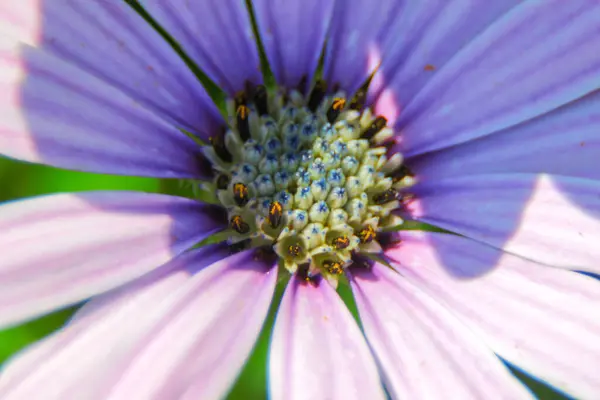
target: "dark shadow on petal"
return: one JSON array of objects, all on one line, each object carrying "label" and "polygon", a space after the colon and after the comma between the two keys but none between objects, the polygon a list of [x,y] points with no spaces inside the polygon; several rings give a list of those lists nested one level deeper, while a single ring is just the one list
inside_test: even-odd
[{"label": "dark shadow on petal", "polygon": [[[515,174],[468,175],[429,181],[425,180],[410,190],[416,195],[416,200],[411,204],[413,216],[417,219],[489,245],[544,264],[573,269],[592,269],[596,267],[592,260],[597,251],[594,241],[600,226],[600,182],[587,179],[539,174]],[[442,260],[446,257],[441,251],[439,256]]]},{"label": "dark shadow on petal", "polygon": [[600,275],[585,271],[575,271],[577,272],[595,279],[598,280],[600,280]]},{"label": "dark shadow on petal", "polygon": [[[143,192],[138,194],[139,198],[133,201],[113,195],[113,200],[99,204],[95,202],[89,203],[100,211],[126,215],[146,215],[150,217],[164,215],[169,217],[171,224],[169,235],[173,256],[177,255],[189,249],[206,238],[224,229],[227,225],[227,216],[225,210],[219,206],[204,204],[191,200],[186,200],[174,202],[156,201],[156,198],[145,201]],[[81,199],[86,200],[87,192],[82,192],[78,195]],[[163,200],[168,200],[170,196],[164,196]],[[112,195],[108,193],[107,198]]]},{"label": "dark shadow on petal", "polygon": [[[600,92],[596,88],[596,81],[589,80],[589,89],[580,86],[579,97],[565,96],[565,105],[559,102],[539,111],[541,115],[532,114],[523,122],[516,117],[514,125],[504,128],[503,124],[489,125],[489,135],[457,145],[407,159],[406,164],[413,169],[423,184],[415,188],[419,198],[440,199],[434,207],[424,203],[419,216],[424,221],[502,249],[515,237],[524,222],[524,216],[537,194],[537,186],[542,174],[564,175],[592,179],[600,178],[597,166],[600,155]],[[433,119],[452,112],[452,101],[440,103],[441,95],[449,99],[469,95],[469,85],[461,85],[454,94],[452,83],[439,88],[440,99],[435,97],[436,93],[427,92],[427,99],[436,103],[434,108],[421,101],[418,108],[410,107],[410,113],[403,113],[416,94],[445,69],[447,63],[469,44],[468,37],[475,38],[478,32],[487,29],[492,22],[518,3],[506,2],[494,10],[488,7],[478,10],[476,6],[464,12],[465,18],[470,13],[478,14],[481,18],[474,18],[470,27],[447,29],[457,21],[449,20],[452,10],[450,6],[443,12],[431,12],[423,5],[421,15],[408,3],[401,13],[421,22],[414,36],[389,42],[373,42],[373,53],[381,56],[382,66],[377,72],[369,99],[377,112],[386,116],[391,123],[401,120],[396,126],[398,136],[396,149],[411,153],[410,142],[402,129],[418,118],[423,122],[431,112]],[[519,181],[517,189],[505,184],[505,189],[512,197],[501,203],[502,210],[495,210],[496,217],[486,225],[486,209],[503,194],[489,192],[489,197],[475,186],[437,185],[442,177],[447,179],[446,183],[467,175],[528,173],[532,176],[531,182]],[[600,219],[600,205],[598,198],[574,188],[565,180],[551,176],[549,180],[574,210],[583,212],[595,219]],[[477,106],[468,117],[472,124],[464,126],[470,129],[477,129],[506,111],[502,107],[483,115],[486,104],[482,104],[482,113],[477,114]],[[442,40],[431,39],[430,35],[439,34],[445,29],[448,35]],[[460,208],[474,191],[479,202],[473,201]],[[508,82],[496,82],[498,91],[507,90]],[[435,137],[436,127],[431,127],[430,132],[421,132]],[[532,104],[540,100],[541,95],[528,99]],[[556,226],[551,229],[576,229],[576,227]],[[567,251],[571,250],[568,244],[556,243]],[[564,265],[573,268],[584,267],[576,263]],[[418,131],[410,131],[406,135],[420,136]],[[491,256],[490,269],[497,263]],[[475,94],[478,89],[475,83],[471,88]],[[466,36],[461,29],[473,31]],[[438,130],[443,131],[447,128],[439,125]],[[473,217],[469,216],[468,209],[473,210]],[[486,74],[486,69],[481,69],[482,76]],[[445,43],[444,48],[434,47]],[[572,15],[582,15],[579,10]],[[478,59],[473,63],[484,63]],[[449,193],[450,186],[455,193]],[[457,221],[458,210],[461,218]],[[466,73],[457,78],[463,79]]]},{"label": "dark shadow on petal", "polygon": [[[488,236],[498,239],[496,232],[503,232],[505,236],[500,239],[503,243],[510,239],[511,235],[519,225],[523,211],[529,200],[534,189],[534,182],[527,184],[517,191],[506,186],[505,190],[511,191],[511,202],[502,203],[501,218],[490,219],[487,224],[481,218],[485,218],[487,204],[485,200],[487,195],[486,189],[473,186],[469,182],[464,185],[456,185],[454,181],[446,181],[447,185],[437,182],[427,183],[411,188],[411,192],[416,194],[416,199],[413,205],[416,219],[461,235],[472,238],[478,241]],[[442,265],[446,266],[451,274],[466,277],[475,277],[479,274],[483,274],[497,265],[498,258],[502,256],[502,252],[485,252],[485,260],[478,260],[477,265],[454,265],[454,261],[449,254],[459,249],[453,249],[449,252],[442,250],[444,244],[436,243],[437,238],[433,237],[432,247],[436,250]],[[465,203],[476,197],[482,202]],[[469,218],[469,206],[473,212],[476,218]],[[468,232],[478,232],[479,237],[471,237]],[[490,197],[490,201],[496,200]]]},{"label": "dark shadow on petal", "polygon": [[569,396],[565,393],[541,380],[540,380],[533,376],[528,374],[516,366],[499,357],[517,378],[523,382],[536,396],[540,400],[575,400],[575,398]]}]

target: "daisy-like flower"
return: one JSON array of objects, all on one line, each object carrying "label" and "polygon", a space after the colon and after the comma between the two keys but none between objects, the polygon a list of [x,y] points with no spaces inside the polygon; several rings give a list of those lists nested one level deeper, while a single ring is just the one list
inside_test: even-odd
[{"label": "daisy-like flower", "polygon": [[[102,0],[19,0],[0,4],[0,150],[9,157],[76,170],[187,180],[210,195],[211,205],[194,198],[131,192],[98,192],[54,195],[3,205],[0,209],[0,324],[5,327],[90,298],[64,328],[16,356],[0,373],[1,399],[211,399],[226,396],[252,349],[268,313],[278,281],[285,286],[271,336],[268,369],[270,396],[274,399],[371,399],[386,398],[519,399],[533,396],[511,373],[502,359],[574,397],[592,399],[600,394],[600,283],[578,271],[600,272],[600,4],[595,0],[438,0],[420,1],[378,0],[252,0],[149,0],[139,3]],[[360,318],[360,327],[335,290],[347,284],[351,288]],[[397,230],[416,221],[440,228],[427,231]],[[227,241],[201,246],[195,244],[223,230]]]}]

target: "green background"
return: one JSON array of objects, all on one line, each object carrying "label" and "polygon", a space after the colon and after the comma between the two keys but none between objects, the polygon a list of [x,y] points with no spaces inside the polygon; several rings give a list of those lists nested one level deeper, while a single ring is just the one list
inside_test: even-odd
[{"label": "green background", "polygon": [[[134,190],[175,194],[181,191],[176,182],[144,178],[134,178],[65,171],[48,167],[17,162],[0,158],[0,201],[19,199],[40,194],[89,190]],[[271,308],[270,316],[253,353],[234,388],[229,398],[234,399],[261,399],[266,397],[266,362],[270,329],[273,322],[274,312],[283,288],[279,286],[276,298]],[[0,332],[0,364],[13,354],[28,345],[58,329],[69,317],[74,309],[57,312],[17,327]],[[518,376],[524,380],[541,399],[564,399],[565,397],[558,394],[551,389],[517,372]],[[352,310],[352,303],[348,290],[342,286],[339,290]]]}]

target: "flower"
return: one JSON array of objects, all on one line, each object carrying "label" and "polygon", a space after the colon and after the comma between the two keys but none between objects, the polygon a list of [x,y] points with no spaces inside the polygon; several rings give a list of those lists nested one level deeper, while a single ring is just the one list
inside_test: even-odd
[{"label": "flower", "polygon": [[[78,170],[206,181],[203,187],[214,190],[218,206],[166,195],[126,192],[60,194],[4,205],[0,210],[2,261],[0,268],[0,323],[7,326],[92,297],[63,329],[8,362],[0,377],[0,395],[5,399],[60,398],[220,398],[227,393],[248,356],[267,315],[278,279],[290,277],[278,308],[269,352],[269,387],[272,398],[385,398],[382,382],[392,398],[523,398],[531,395],[496,355],[575,397],[590,398],[599,393],[600,284],[575,270],[598,273],[600,178],[597,166],[600,90],[600,5],[593,0],[484,2],[350,1],[252,1],[256,27],[279,90],[260,74],[261,62],[247,9],[235,1],[146,1],[143,19],[138,5],[104,1],[31,0],[2,3],[0,150],[10,157]],[[362,331],[334,289],[338,280],[348,279],[360,317]],[[434,225],[438,230],[389,232],[398,217]],[[189,248],[229,226],[230,242]],[[323,81],[311,83],[323,53]]]}]

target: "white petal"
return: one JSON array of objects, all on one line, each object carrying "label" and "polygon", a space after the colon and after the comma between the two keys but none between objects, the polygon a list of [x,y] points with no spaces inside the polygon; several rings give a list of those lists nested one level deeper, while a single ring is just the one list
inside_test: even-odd
[{"label": "white petal", "polygon": [[186,254],[159,271],[125,287],[93,300],[84,307],[72,324],[19,356],[7,366],[0,378],[0,394],[7,399],[35,398],[43,386],[45,400],[71,398],[83,399],[204,398],[220,398],[226,393],[241,369],[254,344],[268,310],[276,281],[276,272],[261,261],[254,261],[254,253],[248,252],[219,260],[226,255],[223,248],[211,246]]},{"label": "white petal", "polygon": [[292,278],[288,284],[279,308],[274,328],[269,360],[269,375],[270,397],[275,400],[324,399],[355,400],[384,398],[383,392],[374,361],[358,326],[342,301],[332,287],[324,280],[314,284]]},{"label": "white petal", "polygon": [[212,209],[192,200],[163,195],[129,192],[88,192],[70,195],[54,195],[14,202],[0,207],[0,246],[3,250],[0,270],[0,325],[10,325],[83,300],[128,282],[158,267],[223,226]]},{"label": "white petal", "polygon": [[403,243],[387,255],[398,262],[395,266],[402,275],[416,284],[448,307],[499,355],[517,366],[578,398],[593,399],[600,393],[600,376],[598,372],[600,361],[600,282],[581,274],[540,265],[458,236],[433,233],[407,233],[402,234]]},{"label": "white petal", "polygon": [[352,277],[351,283],[365,333],[382,369],[392,398],[420,399],[441,399],[449,395],[457,399],[473,399],[494,398],[511,399],[532,398],[532,396],[483,342],[442,306],[387,266],[376,264],[369,270],[356,270]]}]

